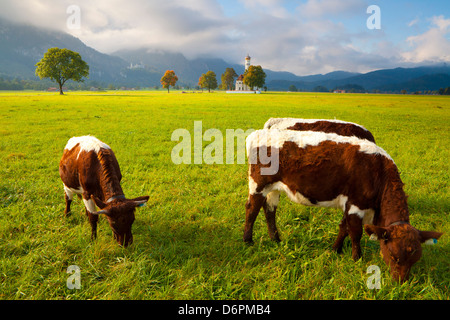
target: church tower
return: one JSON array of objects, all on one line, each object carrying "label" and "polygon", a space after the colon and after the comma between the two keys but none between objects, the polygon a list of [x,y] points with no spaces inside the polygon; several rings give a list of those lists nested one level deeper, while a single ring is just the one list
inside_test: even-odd
[{"label": "church tower", "polygon": [[247,53],[247,56],[245,58],[245,70],[247,70],[251,64],[250,62],[251,58]]}]

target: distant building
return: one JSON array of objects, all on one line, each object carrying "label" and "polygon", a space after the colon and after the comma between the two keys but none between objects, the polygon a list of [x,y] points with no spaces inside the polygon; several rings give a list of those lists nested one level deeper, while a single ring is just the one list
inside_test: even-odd
[{"label": "distant building", "polygon": [[145,65],[141,62],[142,63],[138,63],[136,64],[130,63],[130,66],[127,67],[127,69],[131,69],[129,70],[136,69],[144,69],[145,67]]},{"label": "distant building", "polygon": [[[254,93],[256,89],[257,93],[259,93],[260,88],[251,88],[244,83],[244,74],[241,74],[237,79],[235,85],[235,90],[233,91],[227,91],[227,93]],[[251,58],[248,54],[245,58],[245,72],[251,65]]]},{"label": "distant building", "polygon": [[[251,87],[250,89],[245,83],[244,85],[244,74],[241,74],[237,79],[236,81],[235,88],[236,91],[251,91]],[[245,58],[245,71],[250,67],[251,63],[250,64],[251,58],[247,53],[247,55]]]}]

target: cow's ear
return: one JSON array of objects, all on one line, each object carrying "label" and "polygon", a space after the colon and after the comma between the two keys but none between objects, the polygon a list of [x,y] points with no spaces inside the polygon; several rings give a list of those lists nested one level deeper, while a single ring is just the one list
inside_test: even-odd
[{"label": "cow's ear", "polygon": [[136,207],[140,207],[145,205],[145,203],[149,200],[149,196],[140,196],[142,197],[133,198],[135,199],[130,199],[130,201],[133,201]]},{"label": "cow's ear", "polygon": [[110,212],[107,210],[102,210],[98,211],[92,214],[96,215],[105,214],[106,216],[110,216],[109,215]]},{"label": "cow's ear", "polygon": [[386,228],[373,225],[365,225],[364,228],[367,234],[369,235],[371,239],[376,240],[385,240],[385,241],[389,240],[390,236],[390,233],[388,229]]},{"label": "cow's ear", "polygon": [[437,241],[443,233],[431,231],[419,231],[419,239],[422,244],[428,240],[435,240]]},{"label": "cow's ear", "polygon": [[107,205],[97,197],[96,197],[93,195],[91,195],[91,198],[100,209],[104,209]]}]

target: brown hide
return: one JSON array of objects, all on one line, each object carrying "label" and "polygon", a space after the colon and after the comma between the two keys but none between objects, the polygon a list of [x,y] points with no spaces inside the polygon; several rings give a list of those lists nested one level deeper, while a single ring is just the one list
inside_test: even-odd
[{"label": "brown hide", "polygon": [[[141,205],[147,201],[149,197],[147,196],[134,199],[126,199],[122,189],[120,183],[122,177],[119,165],[114,153],[111,149],[101,148],[98,153],[94,150],[87,151],[81,149],[79,143],[69,150],[65,149],[59,165],[60,176],[65,186],[73,190],[82,195],[84,202],[95,208],[95,204],[103,210],[91,212],[86,206],[86,213],[90,222],[92,231],[91,238],[96,238],[97,223],[99,214],[104,214],[107,218],[116,240],[121,245],[127,246],[132,243],[133,239],[131,228],[135,219],[134,212],[136,207]],[[70,213],[70,205],[72,200],[66,192],[65,198],[66,200],[66,214]]]},{"label": "brown hide", "polygon": [[288,130],[303,131],[314,131],[328,133],[335,133],[339,135],[346,136],[355,136],[361,139],[365,139],[375,143],[375,139],[371,132],[361,127],[351,123],[340,123],[324,120],[311,123],[305,123],[299,122],[294,125],[287,128]]}]

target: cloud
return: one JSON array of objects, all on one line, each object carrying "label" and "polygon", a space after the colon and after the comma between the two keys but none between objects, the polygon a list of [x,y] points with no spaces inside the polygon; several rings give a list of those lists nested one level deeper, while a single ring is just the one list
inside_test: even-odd
[{"label": "cloud", "polygon": [[411,27],[418,24],[420,20],[419,18],[416,18],[412,20],[407,24],[409,28],[410,27]]},{"label": "cloud", "polygon": [[450,19],[446,19],[442,16],[434,16],[430,19],[431,23],[431,27],[424,33],[417,35],[408,37],[406,41],[412,49],[401,54],[405,61],[417,63],[422,62],[450,62],[450,41],[447,36],[450,32]]},{"label": "cloud", "polygon": [[366,1],[356,0],[337,1],[335,0],[308,0],[306,3],[299,5],[298,10],[301,15],[305,17],[310,18],[325,17],[334,16],[334,17],[343,15],[346,16],[357,14],[361,14],[361,12],[364,12],[368,5],[367,5]]},{"label": "cloud", "polygon": [[[425,33],[411,36],[406,39],[406,49],[390,41],[384,30],[374,31],[366,28],[368,2],[364,0],[306,0],[302,2],[286,0],[236,0],[232,1],[214,0],[126,0],[20,0],[3,0],[0,16],[34,25],[68,32],[79,38],[88,45],[102,52],[109,53],[123,49],[145,48],[183,53],[188,59],[200,56],[220,57],[231,63],[241,63],[244,56],[248,53],[252,56],[252,63],[259,64],[268,69],[289,71],[302,75],[342,70],[364,72],[380,68],[392,67],[407,63],[448,60],[450,20],[438,15],[427,20],[432,26]],[[71,5],[80,6],[80,29],[67,29],[67,8]],[[409,25],[416,27],[425,19],[410,21]],[[237,9],[227,10],[228,14],[223,13],[227,6],[236,6]]]}]

